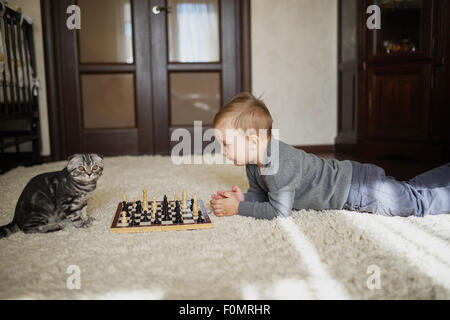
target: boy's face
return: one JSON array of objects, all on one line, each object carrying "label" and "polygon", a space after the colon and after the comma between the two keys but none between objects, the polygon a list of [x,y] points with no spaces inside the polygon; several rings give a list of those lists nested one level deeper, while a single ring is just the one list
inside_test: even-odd
[{"label": "boy's face", "polygon": [[214,129],[216,139],[221,146],[222,152],[228,159],[233,161],[236,166],[243,166],[250,163],[256,163],[258,146],[258,138],[256,135],[248,136],[241,130],[233,129],[229,122],[225,121]]}]

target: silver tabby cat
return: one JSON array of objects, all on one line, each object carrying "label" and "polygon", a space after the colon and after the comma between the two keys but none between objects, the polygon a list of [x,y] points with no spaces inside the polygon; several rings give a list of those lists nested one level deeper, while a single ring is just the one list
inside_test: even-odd
[{"label": "silver tabby cat", "polygon": [[63,229],[67,223],[73,224],[77,227],[88,227],[93,219],[88,216],[87,207],[87,203],[94,190],[103,171],[103,157],[96,154],[76,154],[69,157],[67,165],[63,170],[55,172],[41,174],[31,179],[24,189],[17,203],[13,220],[10,224],[0,227],[0,238],[4,238],[11,234],[20,230],[26,233],[42,233],[56,231]]}]

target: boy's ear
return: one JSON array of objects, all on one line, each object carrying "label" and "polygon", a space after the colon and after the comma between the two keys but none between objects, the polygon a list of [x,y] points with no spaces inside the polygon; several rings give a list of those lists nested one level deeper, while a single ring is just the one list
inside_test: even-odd
[{"label": "boy's ear", "polygon": [[259,137],[255,134],[251,134],[253,135],[248,136],[248,138],[251,143],[251,147],[255,149],[256,148],[258,148],[259,141]]}]

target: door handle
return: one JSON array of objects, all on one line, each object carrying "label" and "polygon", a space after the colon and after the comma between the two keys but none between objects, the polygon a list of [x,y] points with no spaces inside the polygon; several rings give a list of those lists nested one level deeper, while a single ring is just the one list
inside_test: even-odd
[{"label": "door handle", "polygon": [[152,10],[153,14],[157,15],[158,14],[162,12],[160,11],[166,11],[167,13],[171,13],[171,9],[173,8],[169,7],[157,6],[157,5],[152,8]]}]

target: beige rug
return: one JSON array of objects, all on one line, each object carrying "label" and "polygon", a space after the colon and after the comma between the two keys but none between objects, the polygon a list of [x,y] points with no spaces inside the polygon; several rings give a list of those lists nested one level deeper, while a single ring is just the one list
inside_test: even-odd
[{"label": "beige rug", "polygon": [[[242,217],[218,218],[212,215],[215,228],[208,230],[116,235],[109,230],[114,211],[124,192],[130,197],[138,196],[144,187],[159,199],[166,193],[171,196],[185,187],[189,193],[195,192],[209,204],[210,193],[238,184],[243,190],[248,187],[243,168],[221,165],[174,165],[168,157],[118,157],[105,159],[105,172],[89,205],[89,211],[96,219],[90,229],[69,228],[52,234],[26,235],[20,232],[0,241],[0,299],[107,299],[112,298],[167,299],[388,299],[450,299],[450,215],[423,218],[390,218],[343,211],[318,212],[314,211],[293,212],[292,218],[263,221]],[[16,201],[28,180],[37,173],[58,170],[64,166],[62,162],[27,168],[20,167],[0,177],[0,224],[6,224],[12,219]],[[76,288],[78,272],[80,289]]]}]

